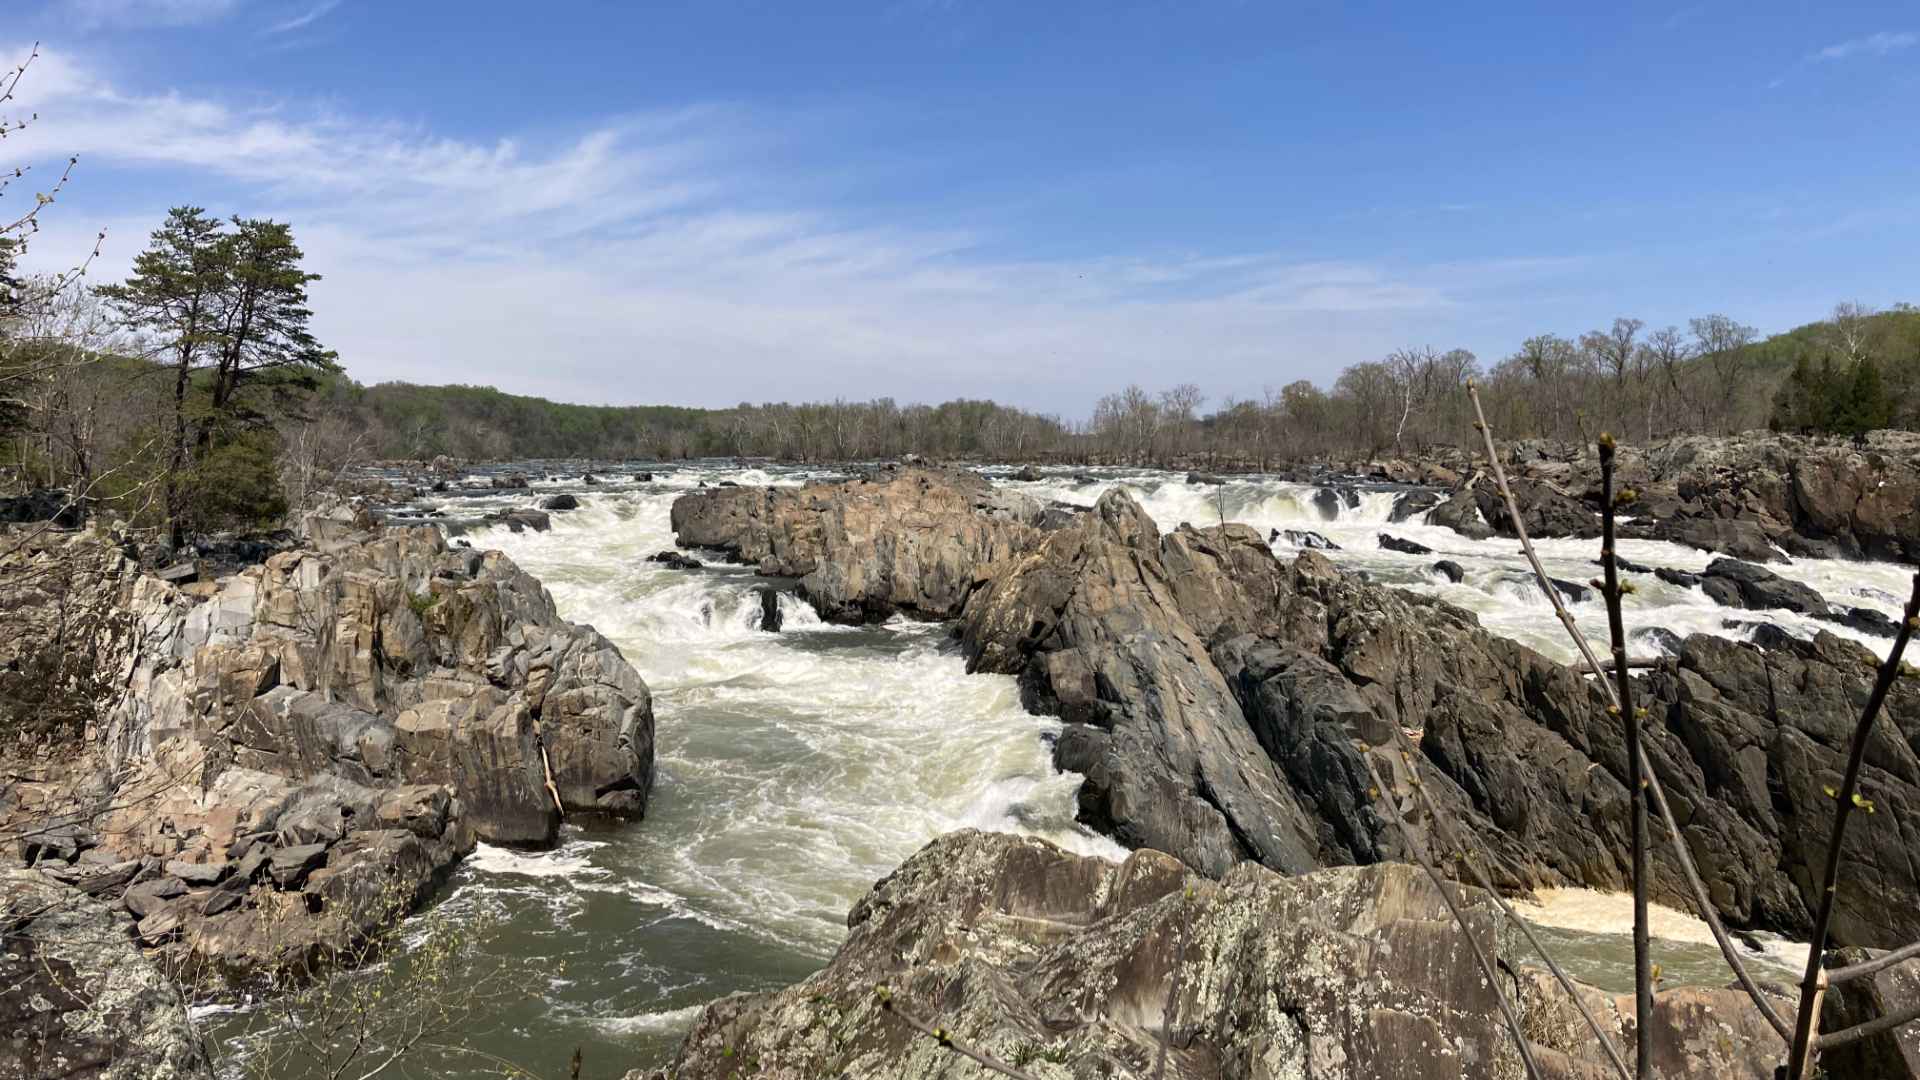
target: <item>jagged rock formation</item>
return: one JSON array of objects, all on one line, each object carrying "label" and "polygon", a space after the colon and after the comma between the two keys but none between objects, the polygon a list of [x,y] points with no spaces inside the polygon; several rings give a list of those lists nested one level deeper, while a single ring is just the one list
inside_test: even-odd
[{"label": "jagged rock formation", "polygon": [[[1622,525],[1622,535],[1673,541],[1750,562],[1774,562],[1790,555],[1868,557],[1897,560],[1920,554],[1920,434],[1882,430],[1871,434],[1863,446],[1846,440],[1752,432],[1732,437],[1686,436],[1649,448],[1621,447],[1620,483],[1639,494],[1634,521]],[[1592,446],[1549,448],[1530,442],[1503,447],[1516,496],[1532,536],[1596,535],[1591,511],[1598,507],[1600,475]],[[1470,495],[1500,532],[1512,535],[1491,479],[1470,480],[1456,495]],[[1436,510],[1428,520],[1472,535],[1477,527],[1457,497]]]},{"label": "jagged rock formation", "polygon": [[186,1004],[173,984],[134,945],[127,916],[29,869],[0,869],[0,925],[6,932],[6,947],[0,951],[0,1079],[19,1080],[59,1077],[93,1080],[209,1080],[214,1074],[207,1052],[189,1019]]},{"label": "jagged rock formation", "polygon": [[[1554,537],[1592,538],[1600,535],[1601,522],[1591,507],[1572,497],[1551,482],[1516,476],[1509,483],[1528,535],[1541,538]],[[1470,487],[1475,503],[1481,515],[1496,534],[1510,537],[1518,535],[1509,509],[1494,480],[1482,478]]]},{"label": "jagged rock formation", "polygon": [[1016,492],[1000,491],[975,474],[920,468],[900,468],[844,483],[790,488],[733,487],[698,491],[675,501],[670,515],[680,545],[718,549],[766,574],[799,578],[799,590],[829,622],[877,622],[898,613],[929,619],[953,618],[975,583],[975,569],[1035,545],[1047,508],[1039,501]]},{"label": "jagged rock formation", "polygon": [[[1112,491],[1092,510],[983,566],[941,565],[942,580],[974,581],[959,617],[963,645],[973,669],[1018,675],[1029,707],[1067,721],[1054,752],[1061,768],[1082,773],[1081,819],[1130,846],[1162,850],[1215,877],[1246,859],[1286,872],[1401,858],[1404,840],[1369,803],[1364,740],[1382,773],[1401,768],[1394,731],[1400,729],[1437,774],[1427,789],[1484,847],[1490,877],[1504,889],[1572,884],[1617,891],[1628,883],[1624,734],[1596,688],[1566,666],[1483,630],[1473,614],[1434,598],[1370,585],[1310,551],[1283,565],[1250,528],[1180,528],[1164,536],[1124,491]],[[1806,643],[1771,634],[1764,650],[1701,635],[1668,645],[1679,655],[1638,682],[1653,718],[1647,748],[1724,917],[1736,925],[1804,934],[1832,808],[1815,794],[1837,777],[1848,729],[1871,680],[1872,655],[1830,634]],[[1843,877],[1838,942],[1891,947],[1920,936],[1920,867],[1900,855],[1920,841],[1920,688],[1901,681],[1889,700],[1867,780],[1879,810],[1847,851],[1866,871]],[[860,487],[793,492],[782,501],[812,510],[752,519],[757,545],[789,548]],[[1654,895],[1682,909],[1693,903],[1678,866],[1663,844],[1654,851]],[[979,494],[938,496],[916,484],[912,499],[956,508]],[[912,591],[896,577],[841,575],[836,581]],[[863,508],[861,520],[883,531],[891,517]],[[745,489],[731,497],[763,506],[771,496]],[[843,591],[832,601],[858,610],[866,600]],[[830,562],[809,569],[832,578]]]},{"label": "jagged rock formation", "polygon": [[[1189,877],[1178,862],[1157,852],[1140,851],[1120,865],[1065,853],[1041,840],[968,831],[940,837],[877,885],[849,914],[850,936],[827,969],[784,991],[727,997],[706,1007],[673,1066],[653,1078],[719,1080],[745,1068],[769,1080],[831,1076],[859,1080],[933,1080],[981,1075],[978,1068],[884,1012],[875,986],[888,986],[895,1006],[1045,1080],[1098,1076],[1143,1080],[1154,1075],[1163,1030],[1172,1035],[1165,1076],[1177,1080],[1347,1079],[1415,1076],[1516,1079],[1524,1074],[1489,987],[1471,956],[1468,933],[1490,954],[1498,951],[1497,915],[1483,895],[1467,891],[1468,931],[1452,920],[1429,879],[1407,865],[1333,869],[1290,878],[1244,863],[1218,882]],[[1746,1003],[1731,992],[1681,990],[1661,995],[1661,1076],[1680,1078],[1770,1077],[1780,1042]],[[1566,1008],[1524,968],[1517,977],[1537,990],[1521,1000],[1536,1053],[1557,1077],[1587,1077],[1604,1062],[1585,1026],[1568,1026]],[[1632,1014],[1595,992],[1603,1016],[1630,1031]],[[1169,1027],[1165,1001],[1178,986]]]},{"label": "jagged rock formation", "polygon": [[0,835],[23,836],[22,860],[120,902],[137,917],[140,940],[171,953],[189,974],[242,979],[263,968],[299,967],[409,909],[477,838],[512,844],[551,843],[564,813],[640,815],[653,777],[653,720],[648,689],[612,644],[591,629],[562,621],[541,585],[499,553],[449,549],[435,529],[371,530],[352,516],[311,520],[307,544],[218,583],[181,590],[136,572],[114,549],[85,534],[23,555],[0,567],[0,594],[35,597],[53,574],[84,583],[62,601],[109,606],[125,618],[114,683],[125,691],[102,712],[82,753],[37,759],[0,802]]},{"label": "jagged rock formation", "polygon": [[[1285,567],[1244,527],[1158,533],[1125,495],[1111,495],[1094,514],[1001,570],[967,604],[962,637],[977,669],[1020,674],[1033,704],[1070,722],[1057,747],[1059,765],[1088,775],[1081,794],[1084,817],[1129,844],[1162,848],[1211,873],[1242,857],[1284,870],[1396,857],[1398,841],[1366,801],[1367,774],[1352,734],[1384,747],[1399,726],[1450,783],[1432,790],[1489,848],[1495,880],[1513,888],[1563,883],[1618,890],[1627,881],[1623,734],[1595,690],[1563,665],[1482,630],[1472,614],[1433,598],[1367,585],[1310,552]],[[1657,722],[1648,749],[1672,799],[1683,808],[1692,852],[1715,883],[1715,901],[1733,922],[1796,933],[1809,927],[1810,869],[1821,861],[1831,805],[1809,795],[1837,776],[1848,731],[1871,678],[1872,655],[1830,634],[1805,643],[1778,635],[1765,652],[1708,636],[1687,638],[1674,665],[1643,680]],[[1835,924],[1839,941],[1890,946],[1920,935],[1914,907],[1890,914],[1878,896],[1920,901],[1920,872],[1899,854],[1920,837],[1920,689],[1902,683],[1889,700],[1872,783],[1884,796],[1871,834],[1852,842],[1848,855],[1870,869],[1842,884],[1843,907],[1880,912]],[[1677,864],[1657,852],[1655,891],[1677,907],[1690,905]],[[1267,760],[1248,753],[1251,735]]]}]

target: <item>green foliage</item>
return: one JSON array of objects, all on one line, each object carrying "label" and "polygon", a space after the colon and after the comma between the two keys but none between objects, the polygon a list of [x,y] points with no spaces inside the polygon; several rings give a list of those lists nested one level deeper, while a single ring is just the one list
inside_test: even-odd
[{"label": "green foliage", "polygon": [[199,456],[185,477],[185,521],[193,529],[204,532],[275,527],[287,511],[287,503],[279,487],[277,461],[280,443],[271,429],[255,429],[215,444]]},{"label": "green foliage", "polygon": [[1853,364],[1850,371],[1838,368],[1831,357],[1824,358],[1817,370],[1804,355],[1795,359],[1794,367],[1777,392],[1769,425],[1775,430],[1844,435],[1860,438],[1870,431],[1890,425],[1895,411],[1895,401],[1875,361],[1866,357]]}]

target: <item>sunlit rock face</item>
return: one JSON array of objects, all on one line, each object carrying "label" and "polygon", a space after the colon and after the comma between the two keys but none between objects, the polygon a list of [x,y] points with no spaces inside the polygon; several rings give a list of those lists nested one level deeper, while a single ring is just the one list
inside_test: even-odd
[{"label": "sunlit rock face", "polygon": [[595,631],[560,619],[544,587],[499,553],[449,548],[437,529],[378,529],[345,512],[308,522],[306,543],[218,582],[179,589],[138,573],[111,548],[86,535],[39,552],[40,570],[83,566],[125,631],[115,641],[124,694],[107,708],[96,742],[68,768],[50,768],[5,808],[11,821],[59,821],[72,843],[22,853],[30,862],[78,880],[101,868],[134,867],[121,902],[139,919],[138,936],[150,947],[180,954],[192,972],[231,979],[309,963],[410,909],[476,840],[535,846],[553,843],[563,817],[584,812],[634,818],[644,813],[653,777],[653,717],[649,689],[615,647]]},{"label": "sunlit rock face", "polygon": [[[1164,1032],[1168,1045],[1165,1076],[1184,1080],[1353,1079],[1410,1076],[1518,1078],[1526,1073],[1472,947],[1499,955],[1498,913],[1484,894],[1466,890],[1464,925],[1452,918],[1430,878],[1407,864],[1330,869],[1290,878],[1244,862],[1219,882],[1201,878],[1167,855],[1141,850],[1121,864],[1069,854],[1037,838],[960,831],[937,839],[875,887],[849,914],[850,937],[826,969],[785,991],[730,996],[706,1007],[669,1070],[629,1078],[722,1079],[745,1067],[766,1078],[847,1077],[853,1080],[919,1080],[980,1075],[979,1066],[903,1023],[901,1013],[946,1031],[970,1048],[1049,1080],[1088,1075],[1146,1078],[1156,1075]],[[1769,1075],[1779,1041],[1753,1008],[1733,992],[1683,990],[1663,995],[1656,1016],[1663,1075],[1693,1078]],[[1569,1008],[1524,968],[1523,1021],[1537,1058],[1557,1077],[1598,1076],[1605,1059]],[[1583,990],[1618,1039],[1632,1006]]]}]

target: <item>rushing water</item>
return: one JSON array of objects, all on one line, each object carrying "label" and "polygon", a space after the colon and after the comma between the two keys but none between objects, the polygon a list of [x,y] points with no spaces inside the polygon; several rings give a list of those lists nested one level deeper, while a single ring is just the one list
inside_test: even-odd
[{"label": "rushing water", "polygon": [[[861,629],[827,626],[792,596],[783,597],[784,632],[762,633],[754,577],[746,569],[666,570],[645,556],[674,546],[667,518],[672,500],[703,483],[801,483],[809,474],[712,464],[660,470],[649,484],[615,472],[594,488],[567,477],[535,483],[534,490],[441,501],[448,516],[471,515],[563,489],[580,494],[582,508],[554,514],[552,532],[477,531],[474,545],[502,549],[547,585],[564,617],[592,624],[617,644],[654,690],[659,780],[642,824],[586,832],[570,826],[559,848],[535,854],[484,847],[462,866],[432,918],[481,919],[494,928],[485,943],[520,992],[461,1033],[463,1043],[554,1076],[577,1045],[593,1076],[664,1063],[703,1003],[728,992],[786,986],[821,966],[843,937],[846,910],[861,893],[934,836],[963,826],[1034,833],[1083,852],[1119,857],[1120,849],[1073,822],[1075,776],[1053,770],[1047,741],[1058,724],[1023,712],[1012,678],[969,674],[944,627],[901,622]],[[1327,519],[1306,486],[1264,480],[1201,488],[1166,473],[1101,470],[1022,484],[996,472],[997,481],[1046,499],[1087,506],[1116,485],[1128,488],[1162,527],[1239,520],[1262,530],[1313,529],[1340,546],[1329,558],[1384,582],[1435,594],[1476,612],[1486,627],[1565,660],[1574,656],[1511,540],[1472,541],[1444,528],[1389,520],[1396,494],[1371,490]],[[1528,909],[1569,967],[1609,989],[1629,988],[1627,899],[1569,889]],[[1740,636],[1764,619],[1803,635],[1823,627],[1884,650],[1885,642],[1784,612],[1732,612],[1698,591],[1645,579],[1626,605],[1629,626]],[[1908,571],[1888,564],[1800,560],[1777,569],[1837,601],[1896,614]],[[1724,982],[1716,952],[1697,921],[1669,912],[1655,929],[1667,983]],[[1538,545],[1552,575],[1583,583],[1594,575],[1595,541],[1546,541]],[[1663,542],[1623,541],[1622,556],[1644,563],[1698,571],[1709,555]],[[219,1018],[239,1071],[263,1024],[256,1013]],[[423,1071],[436,1075],[491,1075],[491,1066],[472,1058],[444,1058]],[[1417,541],[1436,553],[1414,557],[1380,549],[1379,532]],[[1604,613],[1596,600],[1571,608],[1587,634],[1604,634]],[[1455,559],[1467,572],[1457,585],[1430,569],[1437,558]],[[1768,957],[1788,957],[1787,943],[1767,942]]]}]

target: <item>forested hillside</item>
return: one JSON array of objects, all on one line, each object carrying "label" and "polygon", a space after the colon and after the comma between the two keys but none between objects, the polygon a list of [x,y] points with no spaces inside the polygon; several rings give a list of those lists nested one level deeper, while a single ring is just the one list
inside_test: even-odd
[{"label": "forested hillside", "polygon": [[[359,434],[366,454],[383,459],[453,456],[470,459],[585,457],[669,459],[722,455],[765,456],[797,460],[846,460],[916,453],[941,457],[1167,462],[1199,458],[1255,465],[1304,456],[1356,457],[1384,451],[1463,443],[1473,436],[1463,384],[1477,378],[1494,424],[1513,436],[1577,439],[1609,429],[1633,441],[1767,426],[1848,433],[1861,425],[1914,427],[1920,420],[1920,310],[1907,305],[1882,313],[1843,303],[1832,317],[1761,340],[1753,329],[1720,315],[1649,333],[1634,319],[1580,336],[1539,335],[1490,365],[1464,350],[1409,349],[1346,369],[1329,390],[1306,380],[1284,381],[1260,398],[1210,401],[1198,386],[1128,387],[1090,403],[1085,419],[1041,415],[985,401],[956,401],[934,406],[878,401],[748,405],[713,410],[658,406],[617,407],[565,404],[478,387],[331,381],[312,408]],[[1858,382],[1874,400],[1853,405]]]}]

